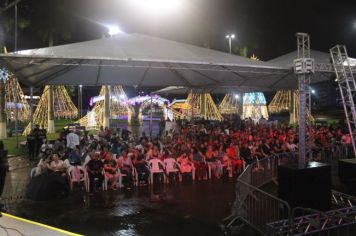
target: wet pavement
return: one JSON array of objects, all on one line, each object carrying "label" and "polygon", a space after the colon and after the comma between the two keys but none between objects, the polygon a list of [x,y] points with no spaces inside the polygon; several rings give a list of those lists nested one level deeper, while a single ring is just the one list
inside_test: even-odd
[{"label": "wet pavement", "polygon": [[220,226],[221,220],[229,214],[234,197],[234,181],[226,182],[218,180],[193,183],[189,182],[166,185],[157,185],[153,187],[143,186],[131,191],[118,190],[91,194],[84,193],[79,187],[72,192],[69,198],[60,200],[41,202],[36,202],[28,200],[22,200],[7,205],[7,211],[12,214],[70,231],[86,235],[167,235],[225,235]]}]

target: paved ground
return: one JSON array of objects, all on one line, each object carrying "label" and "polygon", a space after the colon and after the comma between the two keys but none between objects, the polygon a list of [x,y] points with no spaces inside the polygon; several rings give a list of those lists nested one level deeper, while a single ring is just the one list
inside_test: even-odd
[{"label": "paved ground", "polygon": [[141,187],[131,192],[111,191],[103,193],[96,193],[92,195],[85,194],[79,189],[75,190],[68,199],[44,202],[36,202],[25,200],[8,206],[8,212],[32,220],[86,235],[173,235],[225,235],[219,226],[221,219],[228,215],[234,196],[234,183],[230,182],[214,181],[213,182],[185,183],[161,187],[156,185],[155,188]]},{"label": "paved ground", "polygon": [[[30,169],[24,160],[18,158],[12,161],[17,167],[8,174],[3,196],[6,200],[8,212],[15,215],[70,231],[88,235],[136,235],[140,236],[161,235],[168,235],[172,236],[179,235],[225,235],[220,226],[221,220],[229,214],[231,206],[234,200],[234,181],[225,182],[216,180],[193,183],[184,183],[151,187],[141,187],[131,192],[117,191],[100,192],[90,195],[85,193],[79,188],[75,189],[68,199],[43,202],[36,202],[24,199],[25,184],[28,182]],[[345,192],[349,192],[337,179],[337,163],[332,161],[333,171],[333,188]],[[247,228],[239,235],[256,235],[251,229]],[[268,192],[275,193],[276,187],[270,189]]]}]

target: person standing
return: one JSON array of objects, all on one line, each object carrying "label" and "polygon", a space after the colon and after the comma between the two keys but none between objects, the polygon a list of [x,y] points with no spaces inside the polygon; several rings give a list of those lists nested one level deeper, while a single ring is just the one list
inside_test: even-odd
[{"label": "person standing", "polygon": [[27,144],[29,160],[32,161],[34,160],[36,156],[35,157],[36,145],[35,138],[33,134],[33,131],[31,131],[27,136]]},{"label": "person standing", "polygon": [[71,130],[67,136],[66,135],[67,145],[68,150],[69,148],[68,152],[71,152],[69,151],[76,149],[74,148],[77,148],[75,147],[80,145],[80,140],[78,135]]}]

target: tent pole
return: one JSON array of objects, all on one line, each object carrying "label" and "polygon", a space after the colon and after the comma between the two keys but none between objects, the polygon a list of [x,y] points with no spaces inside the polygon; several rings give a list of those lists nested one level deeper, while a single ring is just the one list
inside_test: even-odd
[{"label": "tent pole", "polygon": [[193,91],[191,93],[191,123],[194,124],[194,105],[195,105],[194,101],[195,97]]},{"label": "tent pole", "polygon": [[30,89],[30,117],[31,127],[31,131],[32,131],[34,127],[33,118],[33,86],[31,86]]},{"label": "tent pole", "polygon": [[79,118],[82,118],[83,115],[82,110],[82,91],[83,85],[79,85],[78,94],[78,100],[79,114],[78,113]]},{"label": "tent pole", "polygon": [[153,105],[153,101],[152,92],[150,95],[150,122],[149,124],[150,136],[152,139],[152,121],[153,113],[152,115],[153,111],[152,113]]},{"label": "tent pole", "polygon": [[107,127],[109,128],[110,126],[110,90],[109,92],[110,87],[107,85],[105,86],[104,103],[104,119],[103,124],[104,128]]},{"label": "tent pole", "polygon": [[15,130],[16,134],[15,132],[16,138],[16,148],[17,150],[19,146],[18,143],[19,145],[18,129],[18,104],[17,97],[18,99],[17,87],[15,90],[15,99],[14,101],[15,105],[14,103],[15,107]]},{"label": "tent pole", "polygon": [[5,104],[5,84],[4,79],[3,77],[0,81],[0,138],[2,139],[7,138],[6,124],[7,118],[6,119]]},{"label": "tent pole", "polygon": [[54,85],[49,85],[48,88],[49,89],[48,94],[48,121],[47,132],[50,134],[55,133],[54,115]]}]

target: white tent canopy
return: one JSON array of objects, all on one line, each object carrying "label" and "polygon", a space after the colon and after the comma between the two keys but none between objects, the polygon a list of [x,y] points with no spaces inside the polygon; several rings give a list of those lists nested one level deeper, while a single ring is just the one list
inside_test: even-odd
[{"label": "white tent canopy", "polygon": [[88,86],[113,85],[148,87],[182,86],[192,88],[199,88],[234,87],[257,91],[292,89],[297,86],[296,79],[290,66],[280,63],[268,63],[254,60],[213,50],[168,40],[137,34],[121,34],[113,37],[59,46],[38,49],[19,51],[18,53],[0,54],[0,64],[7,68],[17,76],[22,84],[35,87],[47,84],[62,85],[84,85]]}]

